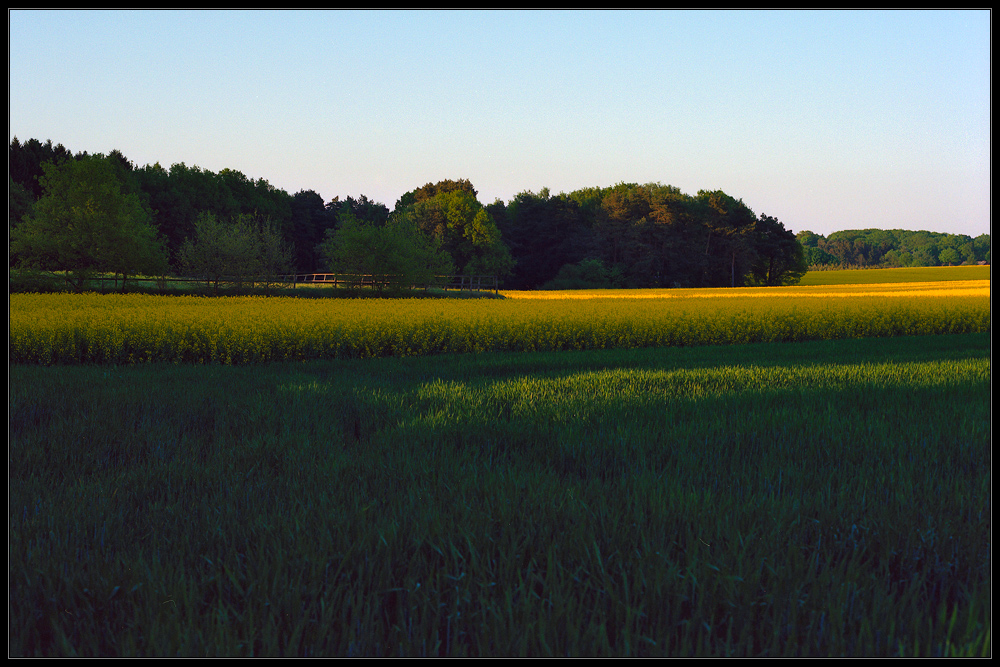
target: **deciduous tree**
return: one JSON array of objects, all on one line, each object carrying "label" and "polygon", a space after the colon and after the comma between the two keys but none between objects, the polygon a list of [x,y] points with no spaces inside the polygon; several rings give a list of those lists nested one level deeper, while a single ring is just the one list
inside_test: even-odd
[{"label": "deciduous tree", "polygon": [[749,285],[760,286],[773,286],[797,284],[808,268],[802,246],[790,230],[786,230],[777,218],[761,214],[754,228],[754,245],[756,257],[745,282]]},{"label": "deciduous tree", "polygon": [[328,230],[326,239],[317,250],[326,261],[328,269],[335,272],[370,276],[377,290],[427,284],[437,275],[450,274],[454,270],[450,257],[441,248],[438,240],[423,232],[407,219],[391,220],[383,225],[362,221],[348,214],[341,216],[339,229]]},{"label": "deciduous tree", "polygon": [[578,203],[566,195],[551,196],[546,188],[539,193],[521,192],[505,207],[495,204],[487,207],[502,233],[503,241],[518,260],[508,284],[514,289],[534,289],[554,279],[564,265],[577,263],[585,258],[592,245],[592,229],[586,226]]},{"label": "deciduous tree", "polygon": [[65,161],[59,164],[45,163],[39,180],[44,193],[19,225],[11,229],[11,252],[17,256],[22,266],[50,271],[64,271],[67,281],[79,292],[96,273],[113,273],[125,279],[140,274],[161,275],[167,271],[166,254],[150,216],[137,195],[124,193],[113,164],[104,156],[94,155]]},{"label": "deciduous tree", "polygon": [[214,284],[216,291],[222,279],[232,280],[239,285],[248,280],[261,280],[268,284],[280,274],[290,270],[294,255],[270,220],[259,216],[240,214],[227,223],[208,211],[199,214],[195,221],[195,235],[184,242],[179,251],[179,261],[184,272]]},{"label": "deciduous tree", "polygon": [[485,273],[502,277],[509,275],[515,263],[501,237],[499,229],[480,202],[467,189],[455,188],[421,200],[393,214],[395,220],[413,225],[438,242],[440,246],[451,258],[458,272],[466,274]]}]

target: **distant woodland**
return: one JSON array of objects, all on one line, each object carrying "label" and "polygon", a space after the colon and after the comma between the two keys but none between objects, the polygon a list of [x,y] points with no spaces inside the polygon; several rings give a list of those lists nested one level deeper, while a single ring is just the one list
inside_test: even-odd
[{"label": "distant woodland", "polygon": [[292,194],[229,168],[216,173],[186,164],[136,166],[117,149],[105,154],[72,153],[59,143],[12,139],[9,151],[9,266],[68,273],[81,282],[94,273],[220,277],[237,273],[267,274],[368,271],[377,266],[414,278],[430,272],[498,275],[506,289],[563,289],[605,287],[709,287],[795,284],[808,268],[908,266],[989,262],[990,238],[921,232],[867,230],[835,233],[826,238],[811,232],[792,233],[775,217],[755,213],[738,198],[717,190],[688,195],[671,185],[626,183],[553,195],[547,188],[519,194],[508,202],[480,203],[474,185],[465,179],[430,182],[403,195],[392,208],[363,196],[327,199],[311,189]]},{"label": "distant woodland", "polygon": [[974,238],[964,235],[920,231],[866,229],[835,232],[827,238],[809,231],[799,232],[796,237],[803,247],[807,263],[813,268],[886,268],[959,265],[966,264],[990,264],[991,244],[990,235],[984,233]]}]

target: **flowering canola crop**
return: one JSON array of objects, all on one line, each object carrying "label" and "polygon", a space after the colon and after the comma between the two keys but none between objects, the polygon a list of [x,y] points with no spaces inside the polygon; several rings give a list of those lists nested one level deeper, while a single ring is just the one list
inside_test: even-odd
[{"label": "flowering canola crop", "polygon": [[658,346],[680,346],[977,332],[990,330],[989,280],[801,287],[676,290],[605,290],[561,292],[505,292],[501,300],[397,299],[300,299],[289,297],[221,297],[73,294],[10,294],[9,363],[55,364],[68,363],[124,364],[154,362],[239,364],[332,358],[421,355],[451,352],[577,350]]}]

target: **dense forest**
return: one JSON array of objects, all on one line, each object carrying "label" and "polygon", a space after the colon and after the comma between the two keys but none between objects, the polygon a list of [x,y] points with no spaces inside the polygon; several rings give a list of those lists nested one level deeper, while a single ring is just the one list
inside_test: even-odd
[{"label": "dense forest", "polygon": [[958,265],[965,264],[990,264],[991,236],[985,233],[974,238],[970,236],[922,231],[866,229],[840,231],[825,237],[809,231],[800,232],[795,236],[803,246],[807,263],[813,268],[885,268]]},{"label": "dense forest", "polygon": [[700,191],[692,197],[669,185],[625,183],[553,195],[546,189],[483,205],[469,180],[442,180],[406,192],[391,209],[364,196],[326,199],[314,190],[303,190],[292,195],[261,178],[256,180],[228,168],[217,173],[184,164],[137,166],[118,150],[105,154],[72,153],[59,143],[12,139],[9,151],[9,255],[11,267],[66,271],[80,283],[91,273],[162,275],[169,273],[219,279],[223,276],[322,272],[363,272],[387,268],[414,281],[427,272],[498,275],[508,289],[608,287],[693,287],[791,284],[797,282],[809,265],[878,266],[989,261],[989,235],[972,238],[917,232],[839,232],[826,239],[807,231],[795,236],[780,221],[763,213],[758,216],[740,200],[720,191]]}]

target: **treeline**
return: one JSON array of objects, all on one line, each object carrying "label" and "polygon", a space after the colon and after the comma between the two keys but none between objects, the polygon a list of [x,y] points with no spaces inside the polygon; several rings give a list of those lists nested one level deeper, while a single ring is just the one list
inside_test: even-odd
[{"label": "treeline", "polygon": [[509,204],[499,202],[487,207],[499,227],[517,262],[508,283],[517,288],[549,287],[559,289],[593,287],[695,287],[787,284],[797,282],[806,269],[800,245],[778,220],[762,213],[759,217],[741,201],[721,191],[700,191],[693,197],[668,184],[622,184],[605,188],[589,188],[553,196],[548,191],[519,193]]},{"label": "treeline", "polygon": [[[547,190],[520,193],[512,201],[483,205],[469,180],[447,180],[425,185],[403,195],[392,209],[364,196],[328,199],[309,189],[292,194],[229,168],[216,173],[179,163],[167,169],[158,164],[138,167],[117,150],[105,155],[73,154],[62,146],[33,139],[21,143],[15,137],[9,148],[9,216],[12,265],[71,271],[114,271],[134,275],[149,270],[208,274],[212,259],[229,253],[227,266],[258,265],[269,272],[365,271],[367,267],[394,267],[392,271],[446,271],[500,276],[505,287],[513,289],[595,287],[695,287],[787,284],[797,282],[809,264],[801,243],[775,217],[756,214],[740,200],[720,191],[700,191],[692,197],[669,185],[625,183],[553,195]],[[69,224],[67,199],[87,196],[89,190],[114,209],[121,222],[146,241],[151,228],[157,247],[134,255],[159,258],[144,265],[83,257],[68,258],[49,241],[84,223]],[[225,235],[241,237],[241,244],[226,243]],[[59,242],[79,246],[79,238]],[[97,237],[104,232],[88,221]],[[124,209],[118,200],[131,202]]]},{"label": "treeline", "polygon": [[886,268],[991,264],[991,238],[989,234],[983,234],[974,238],[964,235],[920,231],[865,229],[838,231],[827,237],[808,231],[799,232],[796,237],[803,247],[807,264],[813,269],[834,268]]}]

